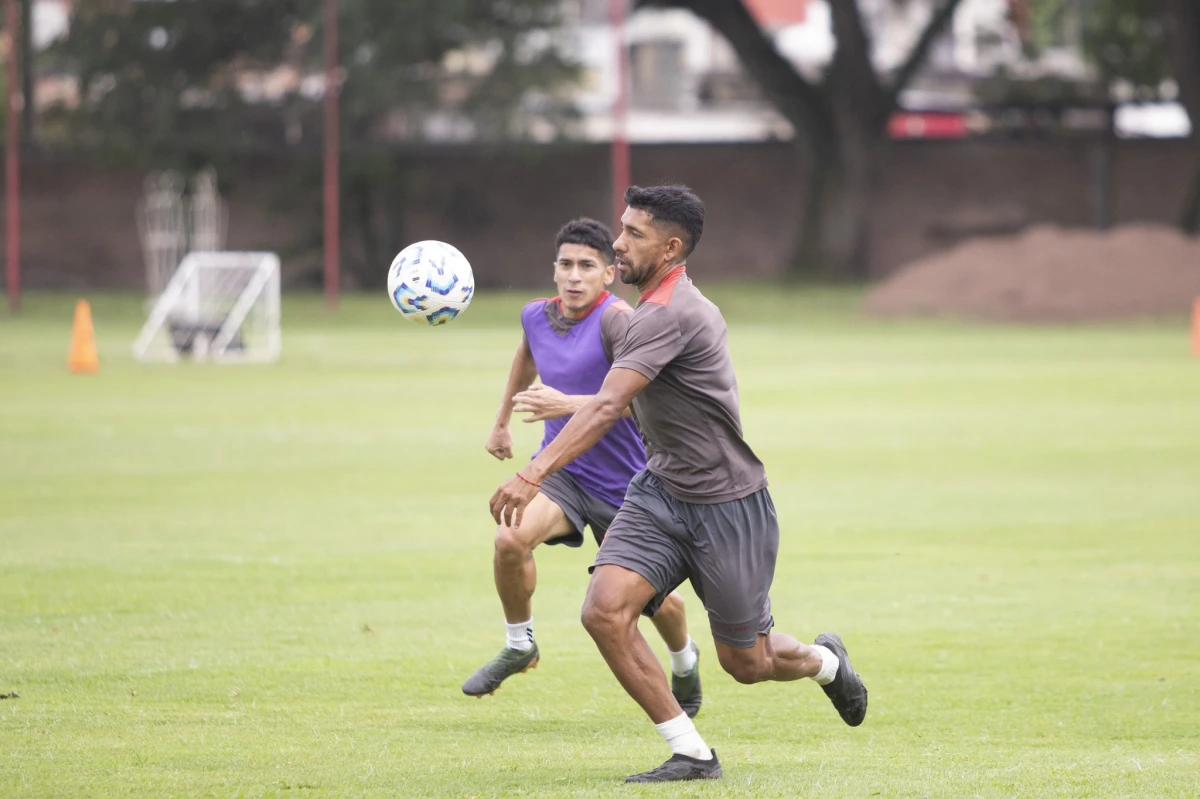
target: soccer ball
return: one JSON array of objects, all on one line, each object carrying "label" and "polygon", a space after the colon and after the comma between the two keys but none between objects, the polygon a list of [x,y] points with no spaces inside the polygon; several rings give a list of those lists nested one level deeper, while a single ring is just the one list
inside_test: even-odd
[{"label": "soccer ball", "polygon": [[431,325],[441,325],[451,320],[468,307],[474,291],[474,278],[470,264],[462,253],[451,245],[435,240],[425,240],[407,246],[392,261],[388,275],[388,292],[393,305],[406,319]]}]

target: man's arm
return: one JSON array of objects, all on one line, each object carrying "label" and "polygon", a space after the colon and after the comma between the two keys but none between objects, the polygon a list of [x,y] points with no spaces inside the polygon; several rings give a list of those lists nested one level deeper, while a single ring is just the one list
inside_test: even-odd
[{"label": "man's arm", "polygon": [[548,475],[558,470],[592,447],[612,426],[629,406],[633,398],[649,384],[650,379],[635,370],[623,368],[615,368],[610,370],[599,392],[584,403],[552,443],[522,470],[523,476],[534,483],[539,483]]},{"label": "man's arm", "polygon": [[490,501],[493,518],[499,524],[519,527],[523,511],[536,494],[543,479],[572,461],[591,447],[607,432],[634,398],[651,380],[637,371],[618,367],[610,370],[599,392],[585,402],[551,444],[515,476],[499,488]]},{"label": "man's arm", "polygon": [[684,343],[676,316],[665,306],[650,304],[631,321],[625,340],[614,354],[613,363],[598,394],[583,404],[551,444],[520,472],[501,486],[490,500],[490,510],[497,523],[518,527],[525,508],[536,495],[542,479],[570,462],[596,443],[612,426],[635,397],[673,360],[683,351]]},{"label": "man's arm", "polygon": [[512,362],[503,397],[491,432],[486,445],[487,451],[498,459],[502,460],[513,457],[511,435],[509,431],[510,420],[514,409],[516,395],[528,389],[537,376],[537,368],[527,341],[523,336]]},{"label": "man's arm", "polygon": [[[580,410],[594,395],[566,395],[554,388],[543,384],[530,386],[515,396],[513,411],[517,413],[526,413],[531,414],[522,420],[526,423],[530,423],[571,416]],[[628,406],[622,413],[622,417],[632,417],[632,410]]]},{"label": "man's arm", "polygon": [[[534,385],[516,396],[515,412],[531,414],[522,421],[529,423],[570,416],[577,413],[594,395],[566,395],[551,387],[543,385]],[[600,327],[600,337],[609,365],[613,362],[615,352],[625,341],[632,319],[632,308],[622,300],[617,300],[604,309]],[[632,417],[632,412],[627,406],[622,415],[626,417]]]}]

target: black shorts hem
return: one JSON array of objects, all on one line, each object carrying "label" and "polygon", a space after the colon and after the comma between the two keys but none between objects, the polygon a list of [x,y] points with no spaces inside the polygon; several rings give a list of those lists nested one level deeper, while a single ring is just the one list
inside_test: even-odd
[{"label": "black shorts hem", "polygon": [[644,616],[652,617],[658,612],[666,597],[679,586],[671,586],[664,589],[657,585],[652,575],[648,574],[644,565],[639,562],[618,557],[605,557],[602,549],[595,561],[588,569],[589,574],[594,574],[596,567],[604,565],[614,565],[632,571],[645,579],[655,589],[656,594],[641,611]]},{"label": "black shorts hem", "polygon": [[759,630],[747,639],[745,634],[736,637],[730,634],[719,632],[716,626],[710,621],[710,632],[715,640],[735,648],[742,649],[748,649],[753,648],[756,644],[759,636],[769,635],[774,625],[773,617],[768,619],[765,630]]}]

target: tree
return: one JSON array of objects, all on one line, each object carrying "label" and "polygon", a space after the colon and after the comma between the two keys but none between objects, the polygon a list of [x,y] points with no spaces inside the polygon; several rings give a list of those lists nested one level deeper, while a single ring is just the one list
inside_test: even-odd
[{"label": "tree", "polygon": [[[1136,96],[1156,98],[1165,79],[1172,76],[1178,88],[1178,98],[1192,121],[1192,141],[1200,146],[1200,9],[1194,0],[1091,0],[1081,7],[1069,0],[1019,0],[1022,18],[1035,20],[1024,32],[1027,43],[1036,44],[1049,36],[1048,28],[1072,9],[1081,16],[1082,46],[1084,54],[1097,70],[1097,83],[1106,95],[1114,81],[1121,81],[1134,88]],[[1200,163],[1197,168],[1180,217],[1180,228],[1192,234],[1200,232]]]},{"label": "tree", "polygon": [[[235,165],[234,155],[290,150],[301,155],[315,155],[321,114],[320,91],[305,91],[299,79],[283,97],[248,99],[243,83],[281,68],[320,81],[322,75],[321,0],[79,0],[73,7],[70,34],[54,51],[60,67],[78,75],[80,100],[77,108],[62,108],[47,118],[43,139],[131,160],[148,167],[175,165],[191,167],[224,160],[223,175]],[[425,139],[430,125],[482,141],[556,133],[570,117],[571,103],[561,90],[575,79],[575,69],[561,56],[551,32],[558,24],[559,0],[343,0],[339,4],[339,32],[343,207],[346,229],[354,235],[345,270],[361,285],[381,282],[401,236],[406,174],[405,161],[395,142]],[[297,170],[296,195],[319,184],[320,168],[312,158]],[[301,207],[320,213],[318,202]]]},{"label": "tree", "polygon": [[343,135],[347,143],[342,163],[347,228],[354,232],[358,250],[345,260],[350,274],[361,285],[383,284],[387,264],[404,241],[403,211],[412,174],[407,157],[395,150],[395,139],[416,143],[426,137],[427,126],[437,124],[440,136],[460,136],[478,143],[533,137],[538,123],[558,134],[572,116],[573,105],[564,90],[574,84],[577,72],[552,45],[561,5],[557,0],[409,0],[359,0],[342,5],[339,25],[345,75],[342,91]]},{"label": "tree", "polygon": [[[320,74],[323,66],[319,34],[322,0],[81,0],[74,7],[69,34],[54,51],[62,66],[78,76],[81,103],[64,116],[72,123],[64,135],[71,141],[142,155],[175,152],[193,144],[210,148],[222,143],[272,147],[296,137],[283,124],[319,112],[320,105],[294,88],[281,105],[260,101],[248,102],[238,80],[255,71],[265,72],[285,64],[304,74]],[[519,111],[536,110],[542,117],[561,120],[568,108],[556,91],[576,74],[547,39],[534,36],[557,25],[556,0],[513,0],[501,3],[484,0],[354,0],[339,4],[344,134],[349,142],[380,141],[385,125],[419,139],[423,121],[436,114],[457,116],[479,138],[499,138],[522,134]],[[448,68],[446,58],[456,51],[477,67]]]},{"label": "tree", "polygon": [[301,9],[301,0],[183,0],[179,2],[135,2],[131,0],[80,0],[73,8],[69,34],[51,52],[60,69],[76,74],[80,100],[76,108],[60,107],[46,115],[47,135],[52,143],[65,144],[153,165],[172,162],[196,152],[207,153],[254,145],[257,139],[253,118],[263,115],[243,100],[237,84],[237,69],[277,63]]},{"label": "tree", "polygon": [[891,76],[880,75],[873,66],[871,40],[856,0],[829,0],[837,49],[820,83],[808,79],[789,61],[781,55],[741,0],[641,0],[641,4],[687,8],[708,22],[730,42],[742,64],[768,100],[794,127],[798,155],[808,166],[809,182],[799,223],[798,242],[787,271],[794,277],[816,275],[841,279],[866,276],[866,235],[871,213],[872,185],[886,153],[886,127],[902,92],[918,73],[935,41],[946,30],[961,0],[940,0],[903,64]]},{"label": "tree", "polygon": [[21,89],[25,107],[21,117],[21,137],[26,143],[34,141],[34,70],[32,0],[20,0],[20,23],[21,29],[19,59],[19,71],[22,85]]},{"label": "tree", "polygon": [[[1200,152],[1200,10],[1194,0],[1161,0],[1160,10],[1167,43],[1167,58],[1179,89],[1179,99],[1188,112],[1192,127],[1192,141]],[[1193,235],[1200,234],[1200,163],[1198,163],[1180,221],[1183,230]]]}]

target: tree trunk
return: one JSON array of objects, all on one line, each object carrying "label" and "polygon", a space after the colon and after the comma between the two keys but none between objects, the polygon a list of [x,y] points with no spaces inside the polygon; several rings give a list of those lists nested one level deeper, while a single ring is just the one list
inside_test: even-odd
[{"label": "tree trunk", "polygon": [[350,225],[348,230],[353,231],[360,250],[359,258],[347,258],[345,262],[346,270],[354,281],[355,287],[359,289],[376,288],[380,282],[380,275],[386,275],[386,263],[382,263],[383,252],[375,232],[374,220],[376,213],[375,193],[370,179],[363,172],[353,171],[343,183]]},{"label": "tree trunk", "polygon": [[1091,199],[1093,228],[1099,231],[1109,230],[1113,223],[1113,198],[1115,194],[1115,164],[1116,156],[1115,107],[1109,104],[1105,111],[1106,115],[1104,130],[1093,144],[1091,153],[1092,177]]},{"label": "tree trunk", "polygon": [[857,279],[867,276],[867,236],[872,188],[888,121],[902,91],[915,76],[938,36],[945,31],[962,0],[944,0],[936,9],[893,79],[886,86],[872,65],[869,35],[858,5],[852,0],[831,0],[831,23],[838,43],[833,63],[821,85],[809,81],[777,50],[771,37],[761,28],[742,0],[636,0],[637,6],[671,6],[689,9],[726,37],[743,66],[778,112],[792,124],[796,135],[798,159],[810,165],[810,178],[796,248],[787,266],[788,279],[820,278]]},{"label": "tree trunk", "polygon": [[[1194,236],[1200,234],[1200,163],[1198,163],[1193,175],[1192,182],[1180,221],[1180,227],[1186,234]],[[1199,141],[1200,134],[1194,134]]]},{"label": "tree trunk", "polygon": [[789,263],[788,278],[797,281],[813,278],[838,281],[861,280],[868,275],[868,236],[873,190],[879,158],[877,137],[862,131],[847,132],[840,137],[840,146],[832,151],[814,151],[808,148],[798,153],[800,159],[812,163],[808,191],[805,197],[800,235]]},{"label": "tree trunk", "polygon": [[344,220],[350,244],[344,268],[358,289],[373,289],[384,285],[389,264],[403,242],[405,209],[408,181],[405,161],[386,155],[368,155],[346,159],[343,176],[344,204]]},{"label": "tree trunk", "polygon": [[21,40],[19,53],[20,67],[21,90],[23,97],[23,110],[21,116],[21,133],[22,143],[26,146],[34,144],[36,107],[35,94],[34,59],[32,29],[32,0],[21,0],[20,7]]},{"label": "tree trunk", "polygon": [[[1196,150],[1200,153],[1200,11],[1195,4],[1195,0],[1161,0],[1164,30],[1166,34],[1168,63],[1180,90],[1180,100],[1186,109],[1192,124],[1191,142]],[[1192,236],[1200,232],[1200,164],[1198,164],[1181,216],[1181,228]]]}]

